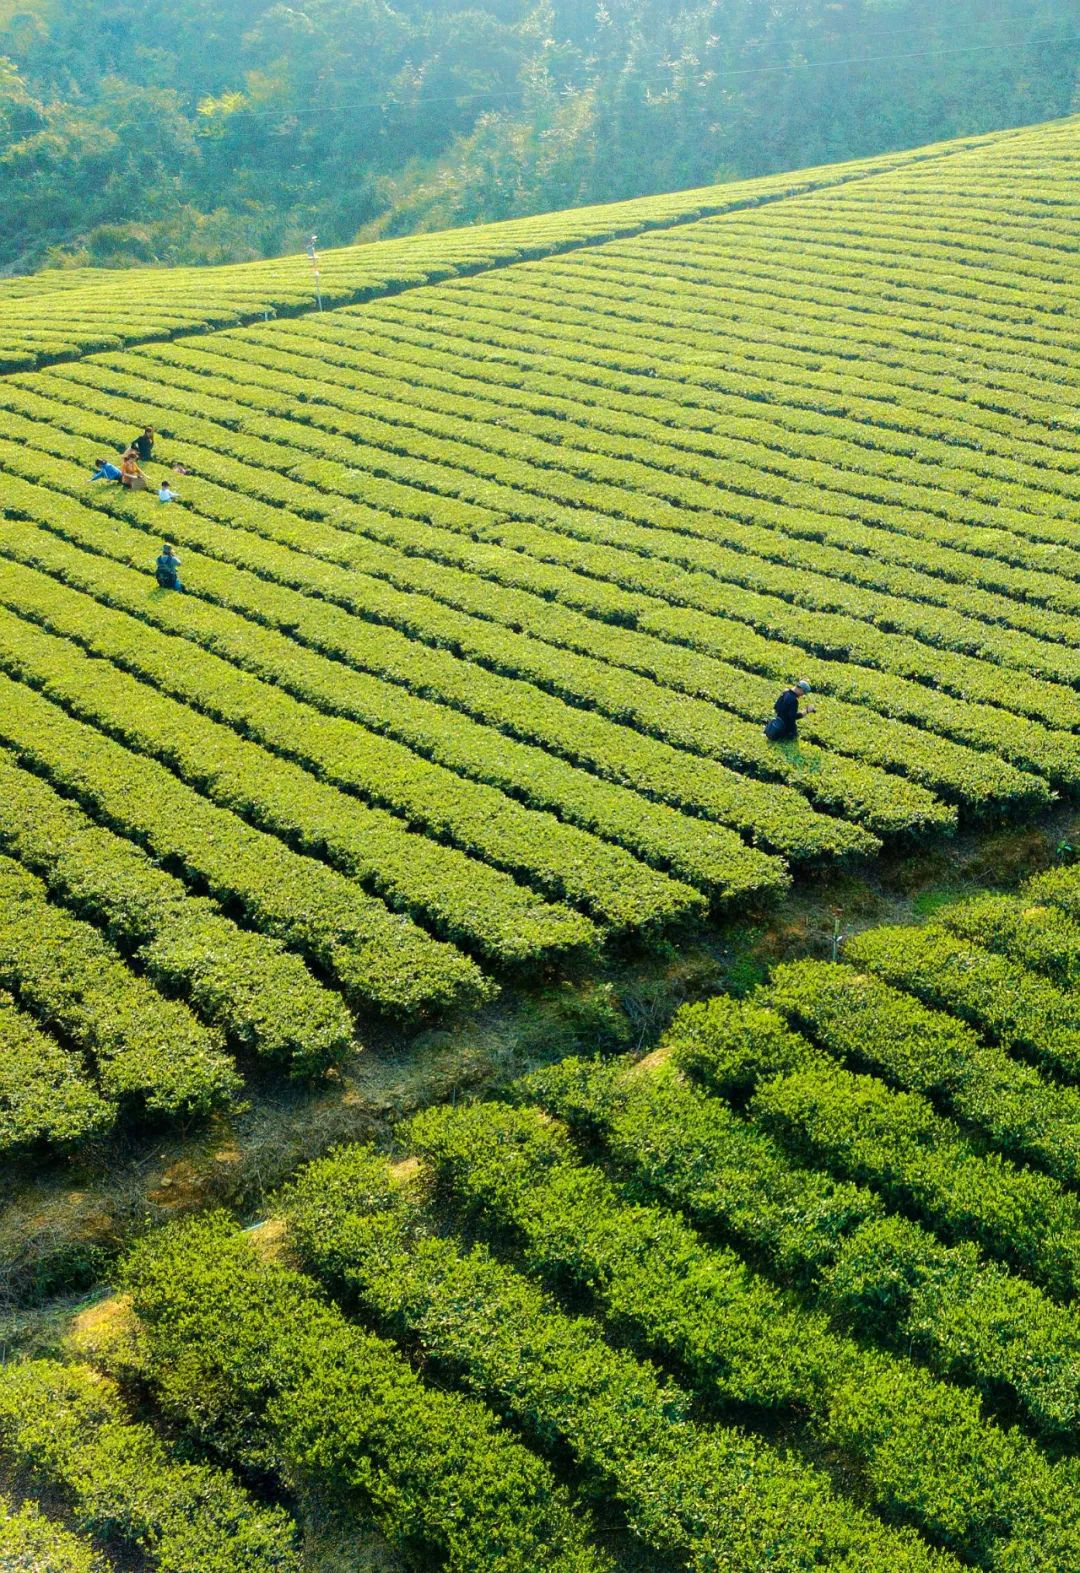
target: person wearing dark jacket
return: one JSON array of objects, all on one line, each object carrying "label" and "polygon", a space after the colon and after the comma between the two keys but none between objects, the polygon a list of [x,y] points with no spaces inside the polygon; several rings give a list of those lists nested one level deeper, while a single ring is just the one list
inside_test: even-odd
[{"label": "person wearing dark jacket", "polygon": [[143,465],[151,460],[155,438],[153,428],[147,426],[142,434],[133,439],[131,446],[136,450],[139,460]]},{"label": "person wearing dark jacket", "polygon": [[806,679],[802,679],[792,686],[784,690],[777,699],[774,706],[775,714],[765,726],[765,735],[771,741],[784,741],[796,739],[797,734],[797,722],[804,716],[814,713],[814,707],[809,705],[803,710],[799,711],[800,700],[811,691],[811,685]]},{"label": "person wearing dark jacket", "polygon": [[179,579],[178,571],[180,560],[174,553],[171,543],[165,542],[161,553],[156,561],[155,574],[159,588],[182,591],[183,587]]}]

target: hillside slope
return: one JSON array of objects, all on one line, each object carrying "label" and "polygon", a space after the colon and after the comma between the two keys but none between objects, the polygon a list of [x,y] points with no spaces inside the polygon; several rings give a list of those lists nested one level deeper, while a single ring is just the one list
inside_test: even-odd
[{"label": "hillside slope", "polygon": [[[508,1100],[431,1107],[398,1129],[400,1161],[352,1144],[303,1169],[271,1219],[243,1233],[225,1216],[192,1219],[141,1240],[120,1276],[125,1290],[77,1318],[66,1346],[159,1400],[170,1421],[235,1469],[269,1458],[313,1556],[332,1500],[353,1554],[327,1557],[326,1568],[368,1566],[354,1544],[369,1513],[395,1552],[393,1568],[608,1569],[953,1573],[969,1567],[1060,1573],[1080,1557],[1075,1434],[1080,1405],[1080,1321],[1076,1310],[1080,1106],[1080,870],[1046,873],[1015,894],[957,901],[926,925],[870,929],[848,942],[841,961],[783,964],[748,998],[717,997],[681,1010],[652,1054],[563,1060],[515,1084]],[[34,1398],[79,1396],[93,1379],[86,1366],[31,1362],[0,1372],[0,1463],[15,1458],[71,1499],[101,1453],[97,1435],[74,1435],[65,1409],[38,1420]],[[112,1496],[119,1544],[149,1515],[130,1483]],[[567,1546],[565,1487],[573,1492],[576,1545]]]},{"label": "hillside slope", "polygon": [[[303,255],[225,267],[117,270],[59,270],[0,281],[0,370],[29,367],[100,350],[255,320],[274,314],[291,315],[316,310],[315,281],[310,260]],[[677,193],[326,251],[319,259],[323,306],[353,303],[448,277],[497,267],[654,228],[663,228],[923,162],[951,157],[960,151],[1026,134],[1022,131],[956,141],[903,153]]]},{"label": "hillside slope", "polygon": [[[708,194],[341,254],[340,295],[375,292],[365,303],[210,333],[217,317],[299,306],[268,265],[208,275],[189,315],[190,275],[124,275],[128,326],[138,289],[180,291],[139,348],[85,354],[118,303],[81,284],[7,296],[9,317],[64,324],[55,365],[0,378],[0,987],[11,995],[0,1023],[13,1044],[8,1143],[74,1139],[123,1112],[203,1110],[234,1095],[233,1056],[267,1055],[306,1075],[341,1057],[372,1023],[475,1006],[509,976],[533,976],[626,935],[652,936],[785,887],[792,870],[818,867],[977,818],[1034,811],[1080,780],[1076,410],[1080,121],[849,169]],[[176,504],[88,480],[92,462],[150,421],[161,434],[150,476],[175,480]],[[805,674],[820,702],[796,744],[770,745],[761,731],[780,685]],[[178,546],[187,595],[157,590],[151,575],[163,529]],[[56,985],[63,969],[79,971],[79,998]],[[428,256],[400,294],[401,267]],[[433,284],[426,273],[481,269]]]}]

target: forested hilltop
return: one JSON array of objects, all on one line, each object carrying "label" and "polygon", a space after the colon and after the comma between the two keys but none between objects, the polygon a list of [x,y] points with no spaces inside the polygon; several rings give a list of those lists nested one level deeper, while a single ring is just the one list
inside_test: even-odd
[{"label": "forested hilltop", "polygon": [[294,250],[314,228],[325,245],[665,191],[731,176],[753,176],[1059,116],[1076,107],[1080,51],[1080,0],[961,0],[946,9],[926,0],[716,0],[680,5],[661,0],[318,0],[183,0],[155,9],[127,0],[0,0],[0,269],[19,272],[48,264],[196,263],[241,260]]}]

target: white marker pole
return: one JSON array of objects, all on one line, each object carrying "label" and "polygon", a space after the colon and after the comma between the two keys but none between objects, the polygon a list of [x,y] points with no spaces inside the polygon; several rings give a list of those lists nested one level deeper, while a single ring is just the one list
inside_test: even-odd
[{"label": "white marker pole", "polygon": [[323,312],[323,305],[321,295],[321,273],[318,254],[316,249],[317,235],[313,234],[310,238],[307,249],[307,253],[312,263],[315,286],[315,293],[318,310]]}]

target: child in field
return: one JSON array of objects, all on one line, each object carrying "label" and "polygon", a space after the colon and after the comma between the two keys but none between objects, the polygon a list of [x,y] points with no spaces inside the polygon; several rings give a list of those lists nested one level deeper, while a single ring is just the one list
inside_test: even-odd
[{"label": "child in field", "polygon": [[103,479],[110,481],[119,482],[122,477],[121,469],[105,458],[100,458],[95,461],[96,467],[91,479],[95,481]]},{"label": "child in field", "polygon": [[176,500],[176,495],[172,490],[167,480],[163,480],[160,485],[158,495],[158,500],[163,503],[168,503]]}]

